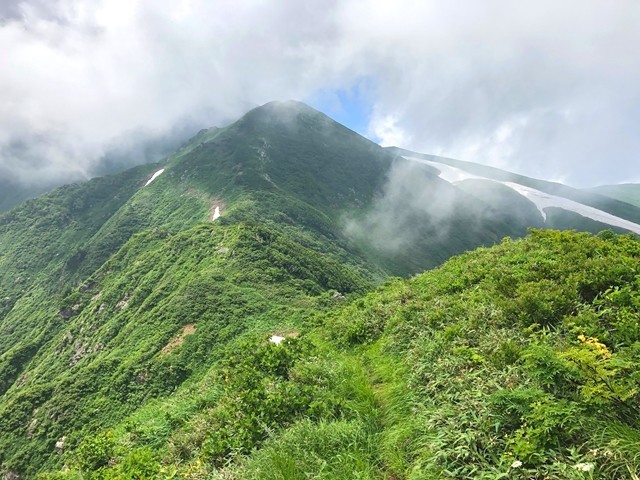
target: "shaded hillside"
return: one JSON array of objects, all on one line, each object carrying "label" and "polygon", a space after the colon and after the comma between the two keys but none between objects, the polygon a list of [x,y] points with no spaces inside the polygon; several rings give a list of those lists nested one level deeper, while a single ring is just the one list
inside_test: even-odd
[{"label": "shaded hillside", "polygon": [[469,162],[414,152],[395,147],[389,147],[388,150],[396,154],[417,157],[456,167],[487,178],[507,182],[512,182],[575,201],[579,203],[593,207],[638,224],[640,224],[640,208],[615,198],[611,198],[600,193],[576,189],[559,183],[540,180],[509,172],[496,168]]},{"label": "shaded hillside", "polygon": [[610,185],[600,186],[588,189],[588,191],[607,196],[615,199],[635,206],[640,207],[640,184],[621,184],[619,185]]}]

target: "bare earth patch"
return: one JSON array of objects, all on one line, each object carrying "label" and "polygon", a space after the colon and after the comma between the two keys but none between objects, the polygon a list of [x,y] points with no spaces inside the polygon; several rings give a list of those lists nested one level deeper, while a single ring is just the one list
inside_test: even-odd
[{"label": "bare earth patch", "polygon": [[169,341],[169,342],[161,351],[162,354],[170,354],[174,350],[183,344],[185,337],[194,333],[195,333],[196,329],[195,324],[189,323],[184,326],[182,331]]}]

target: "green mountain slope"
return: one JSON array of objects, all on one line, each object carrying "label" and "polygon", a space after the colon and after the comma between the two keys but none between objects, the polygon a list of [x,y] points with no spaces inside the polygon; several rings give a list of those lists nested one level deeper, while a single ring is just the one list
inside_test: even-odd
[{"label": "green mountain slope", "polygon": [[84,439],[61,456],[70,470],[43,478],[135,478],[139,474],[157,478],[295,479],[386,478],[485,478],[632,479],[640,467],[638,361],[640,297],[640,243],[634,237],[535,231],[531,237],[458,256],[441,267],[408,280],[396,279],[342,307],[322,313],[295,331],[298,336],[276,345],[265,340],[273,329],[229,347],[214,368],[165,399],[148,403],[118,424]]},{"label": "green mountain slope", "polygon": [[588,191],[607,196],[615,199],[635,206],[640,207],[640,184],[621,184],[619,185],[608,185],[595,187],[587,190]]},{"label": "green mountain slope", "polygon": [[[23,362],[28,351],[32,353],[46,340],[47,332],[42,328],[41,310],[54,308],[51,299],[60,298],[64,291],[76,278],[73,273],[79,261],[74,254],[74,247],[88,241],[117,210],[130,199],[148,174],[149,167],[140,167],[123,174],[96,179],[85,183],[62,187],[38,199],[29,201],[0,217],[0,340],[0,363],[16,364],[16,358]],[[105,260],[106,256],[93,263],[94,270]],[[32,338],[36,343],[24,344],[27,337]],[[34,337],[29,334],[34,328],[38,333]]]},{"label": "green mountain slope", "polygon": [[[393,275],[407,276],[441,264],[453,255],[498,242],[507,235],[520,237],[532,226],[542,226],[535,205],[485,181],[467,181],[455,185],[441,179],[433,168],[403,159],[299,102],[273,102],[251,111],[228,127],[201,131],[165,161],[56,190],[0,215],[0,472],[10,478],[154,478],[200,478],[218,469],[234,478],[263,478],[283,448],[302,456],[301,444],[318,455],[301,459],[311,471],[331,456],[324,478],[352,478],[349,464],[366,478],[395,475],[422,454],[381,451],[392,420],[386,417],[388,387],[405,393],[418,351],[380,350],[393,337],[377,319],[396,304],[385,300],[371,309],[368,300],[393,295],[401,281],[393,281],[372,297],[361,296]],[[622,236],[607,240],[578,236],[574,243],[590,245],[609,262],[594,296],[628,279],[626,267],[635,269],[635,241]],[[548,220],[559,226],[602,230],[602,223],[589,225],[563,210],[548,212]],[[556,234],[541,235],[516,247],[534,250]],[[546,275],[551,267],[543,262],[530,267]],[[299,471],[293,456],[280,466]],[[515,285],[521,280],[509,277],[510,263],[502,275]],[[516,252],[524,270],[529,258]],[[598,308],[591,297],[583,297],[588,307]],[[385,365],[405,365],[393,374]],[[549,251],[550,261],[559,255],[556,246]],[[67,473],[45,474],[66,467]],[[579,255],[574,262],[587,268]],[[499,268],[499,255],[491,260]]]},{"label": "green mountain slope", "polygon": [[325,291],[363,292],[368,284],[339,263],[324,258],[263,227],[239,225],[222,227],[204,224],[174,235],[161,230],[136,235],[107,263],[59,305],[59,312],[51,312],[46,321],[57,329],[52,339],[40,349],[28,365],[28,370],[6,391],[0,415],[2,461],[9,466],[28,465],[27,473],[58,459],[51,455],[57,440],[64,436],[71,445],[88,432],[116,421],[141,402],[157,396],[169,394],[188,377],[200,374],[220,356],[224,345],[245,331],[288,331],[303,323],[303,319],[332,301]]}]

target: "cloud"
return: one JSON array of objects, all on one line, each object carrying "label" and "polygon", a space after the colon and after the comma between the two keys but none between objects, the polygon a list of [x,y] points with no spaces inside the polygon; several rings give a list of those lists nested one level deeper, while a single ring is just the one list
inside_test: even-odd
[{"label": "cloud", "polygon": [[101,170],[105,156],[116,150],[126,157],[126,146],[231,121],[253,106],[275,99],[313,99],[321,92],[348,90],[365,78],[370,79],[367,94],[372,103],[368,129],[370,136],[411,149],[496,165],[543,178],[563,178],[576,185],[638,180],[637,165],[640,148],[640,64],[635,51],[640,41],[640,4],[634,0],[607,3],[591,0],[521,2],[429,1],[304,0],[295,2],[175,0],[30,0],[1,3],[0,13],[0,174],[34,182],[41,178],[90,176]]},{"label": "cloud", "polygon": [[410,145],[412,141],[408,134],[403,129],[398,126],[399,120],[397,116],[392,114],[383,114],[376,113],[372,117],[369,127],[369,132],[372,137],[377,140],[381,146],[391,146]]},{"label": "cloud", "polygon": [[228,122],[252,107],[276,98],[300,97],[316,89],[326,67],[319,52],[332,42],[332,25],[324,21],[327,3],[318,1],[278,6],[259,1],[238,2],[226,1],[121,0],[83,1],[59,0],[54,14],[37,3],[20,3],[0,27],[0,43],[4,46],[0,66],[0,167],[23,179],[33,175],[48,176],[64,171],[85,175],[94,170],[105,153],[135,138],[158,137],[185,123],[209,126]]},{"label": "cloud", "polygon": [[397,161],[389,171],[383,192],[374,202],[373,206],[364,216],[343,218],[344,230],[347,236],[388,254],[397,254],[412,247],[427,238],[432,242],[445,240],[452,225],[452,219],[459,205],[458,193],[448,183],[438,179],[436,170],[421,163],[409,161]]},{"label": "cloud", "polygon": [[394,130],[403,132],[409,142],[404,147],[420,151],[489,164],[544,178],[564,178],[577,185],[638,179],[637,167],[640,150],[640,137],[634,131],[640,120],[640,61],[634,51],[640,40],[640,4],[632,0],[605,4],[599,1],[531,2],[509,2],[489,0],[480,2],[395,2],[371,8],[371,2],[350,2],[343,23],[349,25],[348,18],[359,18],[347,31],[351,47],[362,58],[376,58],[378,90],[373,124],[392,115]]}]

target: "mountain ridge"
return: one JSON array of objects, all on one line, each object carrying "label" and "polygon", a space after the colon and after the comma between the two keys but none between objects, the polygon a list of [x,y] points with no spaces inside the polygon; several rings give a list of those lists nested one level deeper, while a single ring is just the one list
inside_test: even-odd
[{"label": "mountain ridge", "polygon": [[[520,243],[502,238],[525,236],[530,226],[543,226],[539,211],[514,193],[483,182],[459,185],[440,178],[437,168],[410,161],[375,144],[300,102],[276,102],[254,109],[228,126],[199,132],[164,161],[84,183],[59,188],[0,215],[0,473],[28,478],[155,478],[172,465],[182,474],[233,465],[289,427],[312,429],[335,421],[347,431],[373,442],[366,431],[384,433],[383,420],[370,412],[378,398],[370,376],[382,375],[385,384],[396,382],[389,372],[377,371],[356,353],[389,333],[386,343],[395,341],[385,324],[409,327],[424,306],[410,290],[422,280],[392,280],[393,275],[410,276],[464,254],[424,277],[437,279],[443,271],[442,289],[456,293],[474,284],[463,271],[465,258],[478,268],[502,250],[528,266],[522,273],[536,278],[516,292],[523,312],[545,323],[566,310],[549,311],[527,289],[546,299],[546,288],[562,297],[571,288],[560,281],[563,275],[574,275],[583,287],[567,296],[571,306],[583,301],[599,313],[596,300],[617,286],[635,292],[631,272],[638,248],[632,236],[537,233]],[[561,211],[548,214],[561,226],[603,230],[603,224],[591,224]],[[545,251],[560,252],[564,242],[576,249],[578,274],[556,257],[545,259]],[[373,472],[376,456],[357,450],[358,458]],[[589,252],[595,245],[612,263],[594,261]],[[538,252],[535,266],[522,254],[528,248]],[[463,310],[459,304],[450,312],[437,312],[454,320]],[[558,285],[544,283],[543,272],[553,272]],[[509,278],[507,263],[490,274]],[[592,266],[599,273],[591,283],[583,278]],[[164,452],[173,463],[163,464],[153,449]],[[390,359],[373,351],[367,354],[384,363]],[[467,251],[500,243],[494,250]],[[497,290],[513,288],[498,281]],[[379,284],[381,293],[367,295]],[[268,339],[283,338],[278,346]]]}]

